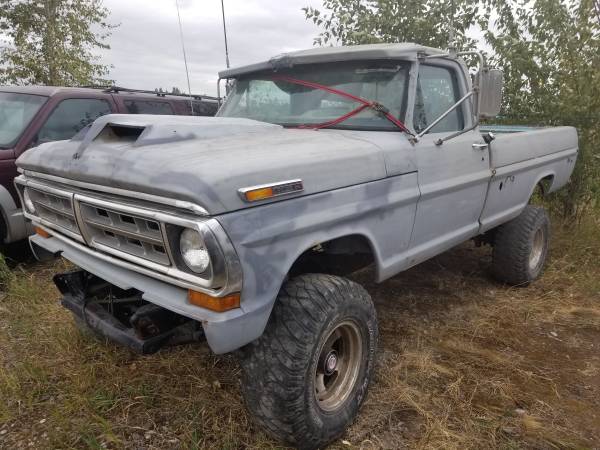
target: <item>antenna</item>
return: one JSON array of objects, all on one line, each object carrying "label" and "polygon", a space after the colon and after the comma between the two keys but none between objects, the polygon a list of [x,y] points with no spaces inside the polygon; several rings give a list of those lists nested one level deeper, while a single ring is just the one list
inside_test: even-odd
[{"label": "antenna", "polygon": [[227,68],[231,68],[230,67],[227,38],[226,25],[225,17],[224,4],[224,0],[221,0],[222,10],[223,29],[224,35],[225,48],[226,66]]},{"label": "antenna", "polygon": [[179,25],[180,37],[182,48],[185,68],[187,80],[188,92],[190,96],[190,105],[192,116],[194,112],[193,103],[191,89],[189,73],[187,61],[186,51],[185,49],[184,38],[181,19],[178,1],[179,0],[175,0]]},{"label": "antenna", "polygon": [[451,0],[450,5],[451,5],[450,26],[448,40],[448,49],[450,54],[455,54],[457,49],[456,45],[455,32],[455,24],[454,17],[456,12],[455,8],[455,4],[454,0]]}]

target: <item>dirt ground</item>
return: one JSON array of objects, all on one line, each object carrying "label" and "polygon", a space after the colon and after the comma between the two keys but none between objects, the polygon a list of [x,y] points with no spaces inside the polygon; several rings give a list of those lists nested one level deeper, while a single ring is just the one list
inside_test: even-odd
[{"label": "dirt ground", "polygon": [[[466,244],[381,284],[374,284],[369,269],[352,277],[365,285],[376,303],[381,331],[379,367],[370,394],[355,424],[333,448],[393,449],[408,448],[484,449],[553,448],[600,449],[600,221],[590,219],[576,229],[556,227],[551,260],[543,278],[526,289],[500,285],[488,276],[491,250]],[[69,314],[58,305],[58,294],[51,284],[52,274],[65,268],[64,261],[45,265],[26,260],[1,275],[3,280],[0,296],[0,448],[13,449],[77,448],[184,449],[215,448],[224,449],[281,448],[254,426],[244,410],[239,387],[239,370],[233,356],[213,356],[205,344],[171,348],[145,358],[78,333]]]}]

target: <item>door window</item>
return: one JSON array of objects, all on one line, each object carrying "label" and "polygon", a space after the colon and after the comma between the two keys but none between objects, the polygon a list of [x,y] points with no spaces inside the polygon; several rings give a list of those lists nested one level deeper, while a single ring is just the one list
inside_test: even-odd
[{"label": "door window", "polygon": [[173,110],[171,106],[168,102],[158,101],[125,100],[124,103],[128,113],[133,114],[140,114],[163,115],[172,115],[174,114]]},{"label": "door window", "polygon": [[[423,131],[427,126],[433,122],[460,99],[460,95],[455,71],[442,67],[420,65],[419,70],[414,115],[414,127],[417,132]],[[464,119],[462,109],[460,105],[428,132],[430,133],[456,131],[464,129]]]},{"label": "door window", "polygon": [[53,141],[58,140],[70,139],[83,128],[101,116],[111,113],[110,105],[107,101],[98,99],[67,99],[60,102],[40,130],[38,134],[38,143]]}]

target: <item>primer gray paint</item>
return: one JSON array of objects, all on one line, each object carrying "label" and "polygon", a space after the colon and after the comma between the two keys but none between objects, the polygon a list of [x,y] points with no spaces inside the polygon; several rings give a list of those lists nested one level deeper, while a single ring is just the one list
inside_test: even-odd
[{"label": "primer gray paint", "polygon": [[[243,270],[242,308],[220,315],[187,305],[184,296],[174,294],[174,287],[155,280],[151,284],[134,272],[121,271],[89,256],[82,258],[66,244],[37,238],[34,244],[63,251],[64,256],[115,283],[130,284],[143,291],[146,299],[201,321],[212,349],[219,353],[233,350],[261,336],[273,305],[293,263],[305,251],[321,243],[343,236],[358,235],[367,239],[374,255],[377,281],[381,281],[517,216],[525,207],[536,185],[543,179],[550,179],[552,192],[567,184],[577,156],[577,134],[573,128],[563,127],[500,135],[488,147],[473,147],[484,142],[478,128],[437,146],[434,142],[450,133],[428,134],[414,144],[405,133],[328,130],[297,130],[243,119],[140,116],[106,116],[97,120],[87,134],[75,140],[44,145],[23,155],[18,162],[21,168],[61,177],[190,201],[204,207],[220,224],[235,249]],[[412,61],[407,124],[411,124],[419,52],[434,52],[416,45],[393,45],[313,50],[289,56],[287,63],[301,63],[387,57]],[[236,194],[239,188],[293,179],[303,179],[304,192],[255,204],[246,203]],[[455,61],[434,59],[426,63],[453,67],[459,75],[463,94],[471,87],[465,66]],[[144,130],[136,140],[119,139],[109,131],[112,126],[138,127]],[[269,62],[220,74],[228,76],[269,68]],[[470,105],[463,105],[466,126],[471,125]]]}]

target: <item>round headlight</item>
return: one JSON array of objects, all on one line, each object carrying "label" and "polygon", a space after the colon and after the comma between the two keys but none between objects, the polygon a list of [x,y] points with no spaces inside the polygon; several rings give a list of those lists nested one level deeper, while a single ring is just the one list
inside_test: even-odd
[{"label": "round headlight", "polygon": [[30,196],[29,189],[25,188],[23,193],[23,197],[24,205],[27,211],[32,214],[35,213],[35,206]]},{"label": "round headlight", "polygon": [[186,265],[194,272],[201,273],[207,269],[210,263],[210,259],[209,254],[198,231],[187,228],[181,233],[180,240],[180,249],[181,255]]}]

